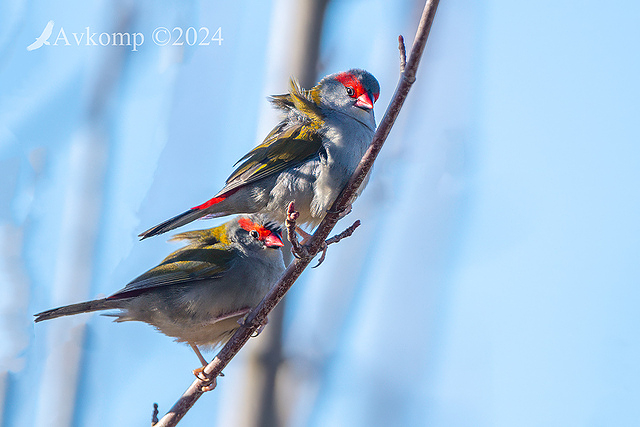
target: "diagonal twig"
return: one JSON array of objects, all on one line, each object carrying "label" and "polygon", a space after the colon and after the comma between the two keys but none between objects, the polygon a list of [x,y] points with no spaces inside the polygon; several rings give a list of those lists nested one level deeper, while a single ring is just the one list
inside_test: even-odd
[{"label": "diagonal twig", "polygon": [[359,227],[361,223],[360,220],[356,220],[352,225],[342,232],[326,240],[325,243],[326,244],[325,248],[322,252],[322,254],[318,261],[318,263],[312,268],[316,268],[321,265],[324,261],[327,253],[326,246],[336,243],[343,239],[351,236],[357,227]]},{"label": "diagonal twig", "polygon": [[360,220],[356,220],[353,224],[342,232],[326,240],[326,244],[329,245],[336,243],[337,243],[343,239],[351,236],[357,227],[359,227],[361,224]]},{"label": "diagonal twig", "polygon": [[[416,78],[416,73],[433,21],[439,0],[427,0],[420,21],[410,54],[391,102],[375,134],[372,142],[348,183],[336,200],[312,237],[307,248],[310,256],[294,260],[285,271],[279,281],[264,298],[247,316],[245,323],[239,328],[211,362],[205,368],[203,372],[211,381],[216,378],[247,341],[266,319],[267,315],[278,303],[309,264],[312,257],[320,251],[330,233],[339,219],[340,214],[349,203],[365,178],[384,143]],[[203,393],[202,388],[208,382],[196,379],[166,415],[157,423],[156,427],[175,426]]]}]

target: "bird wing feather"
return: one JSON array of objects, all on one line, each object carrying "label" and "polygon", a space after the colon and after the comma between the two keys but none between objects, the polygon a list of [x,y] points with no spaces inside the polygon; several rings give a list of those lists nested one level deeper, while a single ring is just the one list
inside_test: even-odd
[{"label": "bird wing feather", "polygon": [[224,188],[216,196],[222,195],[237,188],[278,173],[301,164],[318,155],[322,149],[322,137],[318,130],[324,125],[324,119],[322,113],[313,100],[310,91],[304,91],[293,77],[291,83],[290,93],[285,95],[277,95],[272,98],[272,102],[279,108],[294,112],[295,119],[281,122],[267,136],[264,141],[239,160],[236,164],[242,162],[227,180]]},{"label": "bird wing feather", "polygon": [[210,280],[222,277],[232,266],[236,257],[231,248],[221,248],[221,244],[203,246],[197,245],[190,245],[171,254],[160,264],[133,280],[122,289],[109,297],[109,299],[124,298],[135,296],[156,288],[184,284],[206,279]]}]

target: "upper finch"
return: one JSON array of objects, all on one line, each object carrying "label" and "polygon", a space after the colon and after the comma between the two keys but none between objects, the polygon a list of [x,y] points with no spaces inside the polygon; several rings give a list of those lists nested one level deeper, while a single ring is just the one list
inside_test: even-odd
[{"label": "upper finch", "polygon": [[320,222],[352,174],[371,142],[376,128],[373,107],[379,95],[379,84],[373,75],[362,69],[352,69],[347,71],[326,76],[311,90],[303,90],[293,78],[289,94],[272,96],[270,100],[275,107],[283,112],[283,119],[267,136],[263,142],[240,159],[238,163],[242,162],[226,181],[226,185],[211,199],[140,234],[142,239],[166,232],[202,217],[218,217],[240,213],[266,213],[276,220],[285,223],[287,205],[293,200],[300,215],[297,222],[314,226]]},{"label": "upper finch", "polygon": [[238,321],[260,302],[284,271],[282,254],[280,249],[283,245],[280,235],[280,227],[262,215],[249,215],[235,218],[215,228],[187,232],[176,235],[172,240],[186,240],[188,245],[173,252],[158,265],[140,276],[109,297],[75,304],[45,311],[36,315],[36,322],[74,314],[104,310],[119,309],[115,322],[140,321],[153,325],[163,333],[180,341],[189,343],[204,363],[196,345],[213,346],[225,342],[239,326]]}]

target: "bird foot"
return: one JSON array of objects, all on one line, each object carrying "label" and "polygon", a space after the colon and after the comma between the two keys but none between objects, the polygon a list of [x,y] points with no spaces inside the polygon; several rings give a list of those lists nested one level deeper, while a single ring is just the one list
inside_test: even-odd
[{"label": "bird foot", "polygon": [[[268,317],[266,317],[264,323],[263,323],[252,333],[251,337],[256,337],[260,335],[260,334],[264,329],[268,323],[269,322]],[[241,326],[246,327],[248,327],[252,326],[247,323],[247,316],[243,317],[236,322]]]},{"label": "bird foot", "polygon": [[352,212],[352,204],[350,203],[342,210],[338,213],[339,220],[343,218]]},{"label": "bird foot", "polygon": [[203,386],[200,388],[202,392],[207,392],[213,390],[217,385],[217,381],[215,378],[210,385],[207,385]]},{"label": "bird foot", "polygon": [[259,326],[257,330],[252,334],[252,337],[258,337],[262,332],[268,323],[268,316],[265,320],[265,322]]},{"label": "bird foot", "polygon": [[328,245],[326,241],[322,243],[322,253],[319,259],[318,258],[318,263],[314,266],[311,268],[316,268],[322,264],[324,262],[326,255],[328,247]]},{"label": "bird foot", "polygon": [[[200,387],[200,390],[203,392],[212,391],[217,385],[217,377],[209,378],[204,372],[205,366],[203,366],[193,370],[193,373],[199,380],[204,382],[205,384]],[[222,372],[217,376],[224,376]]]},{"label": "bird foot", "polygon": [[[296,226],[296,231],[302,238],[301,242],[300,240],[300,245],[305,246],[306,246],[309,240],[311,239],[312,235],[301,229],[300,227]],[[318,263],[312,268],[315,268],[319,266],[324,260],[326,256],[328,246],[326,242],[323,242],[322,249],[322,254],[318,261]],[[294,255],[296,255],[295,252]]]},{"label": "bird foot", "polygon": [[202,366],[202,367],[197,368],[192,371],[195,376],[202,381],[207,381],[209,380],[205,374],[204,375],[204,370],[206,366]]},{"label": "bird foot", "polygon": [[327,210],[327,213],[331,213],[338,214],[338,220],[343,218],[352,212],[352,204],[350,203],[343,208],[337,211]]}]

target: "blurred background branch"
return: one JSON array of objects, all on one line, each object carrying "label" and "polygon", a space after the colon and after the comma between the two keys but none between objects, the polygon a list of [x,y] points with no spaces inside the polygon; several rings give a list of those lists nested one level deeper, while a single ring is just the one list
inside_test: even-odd
[{"label": "blurred background branch", "polygon": [[[274,427],[287,424],[289,405],[282,404],[285,399],[277,385],[278,373],[283,365],[283,331],[286,305],[286,297],[269,313],[269,324],[247,349],[249,351],[245,386],[241,393],[242,397],[240,404],[244,409],[238,412],[238,418],[235,422],[237,426],[252,427]],[[287,69],[290,76],[278,76],[285,81],[291,76],[296,76],[304,88],[312,87],[317,82],[320,43],[326,8],[329,0],[304,0],[292,3],[290,1],[288,7],[294,7],[295,11],[289,11],[295,19],[291,20],[291,33],[288,41],[290,58],[283,58],[288,64]],[[285,239],[285,246],[282,250],[286,266],[292,261],[290,243]]]}]

